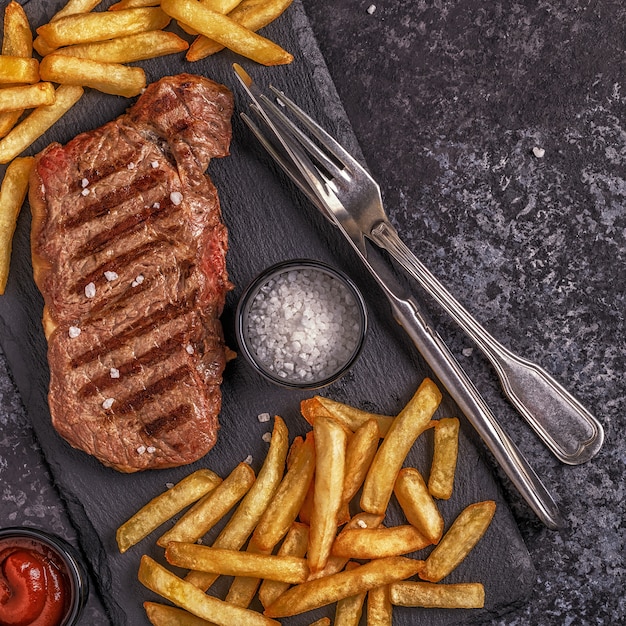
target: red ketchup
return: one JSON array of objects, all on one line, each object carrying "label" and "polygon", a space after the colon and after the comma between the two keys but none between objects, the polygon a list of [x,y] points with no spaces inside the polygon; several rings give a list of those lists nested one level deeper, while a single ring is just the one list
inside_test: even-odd
[{"label": "red ketchup", "polygon": [[70,599],[70,586],[67,572],[62,561],[50,548],[33,539],[13,537],[0,540],[0,626],[60,626],[68,611]]}]

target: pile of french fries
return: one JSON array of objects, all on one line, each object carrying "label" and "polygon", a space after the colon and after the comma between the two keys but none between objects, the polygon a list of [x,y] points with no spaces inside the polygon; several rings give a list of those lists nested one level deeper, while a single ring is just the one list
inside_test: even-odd
[{"label": "pile of french fries", "polygon": [[[17,158],[78,102],[87,87],[109,94],[127,97],[138,96],[147,84],[144,69],[128,64],[161,56],[186,51],[187,61],[197,61],[226,48],[264,65],[276,65],[292,62],[293,56],[275,43],[255,32],[277,19],[293,0],[133,0],[122,0],[110,6],[108,11],[93,11],[102,0],[70,0],[47,23],[36,29],[37,35],[34,41],[30,24],[21,4],[13,0],[7,5],[4,18],[4,34],[0,59],[0,164],[6,164]],[[24,200],[33,163],[30,157],[7,169],[0,199],[0,294],[4,293],[8,276],[13,236],[19,211]],[[173,32],[165,30],[173,20],[195,39],[191,44]],[[39,62],[33,55],[33,50],[43,57]]]},{"label": "pile of french fries", "polygon": [[[485,587],[479,582],[441,583],[467,556],[486,531],[495,513],[495,502],[489,500],[468,505],[444,532],[444,521],[435,501],[452,496],[457,461],[459,422],[457,418],[432,419],[441,401],[441,392],[431,380],[425,379],[402,411],[395,417],[374,414],[319,396],[302,401],[301,412],[313,429],[289,445],[289,431],[280,416],[275,417],[269,450],[257,477],[247,463],[241,463],[223,480],[209,469],[198,470],[155,498],[119,527],[116,537],[121,553],[129,549],[165,523],[175,521],[157,540],[167,564],[188,570],[184,578],[146,554],[142,555],[138,577],[145,586],[174,605],[145,601],[146,614],[154,626],[198,626],[243,624],[276,625],[276,619],[296,615],[335,603],[335,625],[357,625],[365,609],[369,626],[391,625],[393,606],[453,608],[483,608]],[[432,428],[434,453],[427,483],[415,467],[405,467],[407,454],[419,436]],[[394,495],[407,523],[390,527],[382,524]],[[224,600],[206,593],[220,575],[235,577]],[[206,545],[207,535],[225,514],[235,511],[211,545]],[[262,614],[249,608],[256,596],[264,610]],[[428,555],[418,559],[412,554],[431,547]],[[330,624],[327,617],[314,624]]]}]

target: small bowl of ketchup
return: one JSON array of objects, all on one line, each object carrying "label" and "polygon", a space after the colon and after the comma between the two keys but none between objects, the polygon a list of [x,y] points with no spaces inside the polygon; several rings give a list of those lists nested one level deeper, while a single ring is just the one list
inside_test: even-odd
[{"label": "small bowl of ketchup", "polygon": [[88,577],[77,553],[65,540],[38,529],[27,527],[0,528],[0,626],[72,626],[77,624],[86,602],[89,590]]}]

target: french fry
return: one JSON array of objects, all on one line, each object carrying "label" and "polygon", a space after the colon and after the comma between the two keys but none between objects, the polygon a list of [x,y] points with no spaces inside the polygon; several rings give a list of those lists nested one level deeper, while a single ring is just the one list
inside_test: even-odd
[{"label": "french fry", "polygon": [[153,626],[215,626],[214,622],[210,622],[196,616],[182,609],[168,605],[146,601],[143,604],[148,619]]},{"label": "french fry", "polygon": [[311,623],[309,626],[331,626],[331,622],[330,618],[326,617],[323,617]]},{"label": "french fry", "polygon": [[[382,523],[383,517],[369,513],[363,512],[358,513],[345,525],[344,530],[356,528],[376,528]],[[309,576],[309,580],[313,580],[334,574],[343,570],[349,560],[348,557],[333,556],[332,551],[325,567],[321,570],[313,573]]]},{"label": "french fry", "polygon": [[19,155],[55,123],[79,100],[83,93],[82,87],[66,85],[60,85],[55,92],[55,102],[51,105],[38,107],[30,115],[11,130],[0,142],[0,163],[6,163]]},{"label": "french fry", "polygon": [[408,522],[433,544],[437,544],[442,536],[444,528],[444,520],[421,475],[417,469],[409,467],[400,470],[394,488],[394,492]]},{"label": "french fry", "polygon": [[[33,42],[32,34],[29,22],[25,12],[21,5],[15,1],[11,1],[6,7],[4,17],[2,48],[2,55],[15,56],[28,58],[32,56]],[[13,128],[20,118],[23,112],[23,108],[8,112],[0,113],[0,138],[3,137]]]},{"label": "french fry", "polygon": [[495,513],[496,505],[495,501],[484,501],[469,505],[460,513],[439,543],[427,558],[423,569],[418,576],[424,580],[437,583],[444,578],[460,564],[482,537],[486,531]]},{"label": "french fry", "polygon": [[[283,470],[289,446],[288,435],[288,429],[280,416],[275,416],[274,424],[270,446],[264,462],[256,480],[243,499],[227,524],[222,530],[214,542],[212,547],[236,550],[240,549],[253,531],[279,486],[283,475]],[[187,575],[186,580],[205,591],[213,584],[218,576],[205,572],[192,572]]]},{"label": "french fry", "polygon": [[321,396],[315,396],[312,398],[301,401],[301,412],[304,417],[312,426],[317,415],[323,415],[335,419],[354,432],[366,422],[374,418],[378,424],[381,437],[385,437],[395,417],[377,414],[365,411],[337,401]]},{"label": "french fry", "polygon": [[[224,15],[229,14],[242,0],[198,0],[201,4],[209,9]],[[186,32],[191,35],[198,35],[198,31],[187,24],[180,22],[177,24]]]},{"label": "french fry", "polygon": [[429,426],[431,418],[438,407],[442,397],[439,388],[429,379],[425,379],[408,403],[394,420],[388,432],[378,450],[366,477],[361,498],[361,508],[366,511],[381,514],[385,512],[399,471],[408,452],[419,435]]},{"label": "french fry", "polygon": [[311,515],[313,508],[314,490],[315,488],[314,479],[313,479],[308,490],[300,510],[298,516],[299,521],[305,524],[310,525]]},{"label": "french fry", "polygon": [[110,6],[108,10],[113,11],[131,8],[149,7],[160,6],[160,0],[120,0],[120,1]]},{"label": "french fry", "polygon": [[101,62],[116,63],[130,63],[184,51],[190,46],[187,42],[174,33],[161,30],[153,30],[122,37],[115,38],[107,41],[73,45],[57,49],[54,54],[72,56]]},{"label": "french fry", "polygon": [[29,58],[18,56],[0,55],[0,84],[30,84],[38,82],[40,78],[39,71],[39,62],[34,58]]},{"label": "french fry", "polygon": [[254,597],[261,582],[260,576],[237,576],[234,579],[225,598],[226,602],[244,608],[248,608]]},{"label": "french fry", "polygon": [[140,509],[128,520],[119,527],[116,533],[116,539],[120,552],[123,553],[144,538],[154,530],[185,508],[216,488],[223,481],[218,475],[207,469],[199,469],[184,478],[172,487],[154,498]]},{"label": "french fry", "polygon": [[246,626],[280,626],[278,622],[253,611],[234,606],[205,593],[193,585],[181,579],[173,573],[146,555],[144,555],[141,560],[138,576],[139,580],[144,586],[178,606],[203,619],[211,621],[220,626],[232,626],[232,624],[246,624]]},{"label": "french fry", "polygon": [[309,570],[306,559],[300,557],[259,554],[234,550],[228,550],[190,543],[184,543],[173,541],[168,544],[165,553],[167,561],[173,565],[189,569],[216,573],[220,575],[235,576],[245,576],[263,578],[294,584],[299,584],[307,581]]},{"label": "french fry", "polygon": [[264,612],[265,616],[278,618],[295,615],[333,603],[343,598],[356,595],[373,588],[390,583],[406,579],[418,573],[423,566],[423,561],[414,560],[404,557],[390,557],[371,561],[352,570],[339,572],[329,576],[311,581],[292,587],[284,593],[271,605]]},{"label": "french fry", "polygon": [[324,568],[329,557],[338,526],[338,515],[342,504],[347,438],[347,429],[333,420],[320,416],[315,422],[314,429],[316,464],[314,497],[309,539],[308,558],[311,570],[315,572]]},{"label": "french fry", "polygon": [[377,421],[373,419],[366,422],[355,431],[348,441],[346,451],[345,473],[342,497],[342,504],[348,505],[361,487],[378,448],[380,433]]},{"label": "french fry", "polygon": [[392,626],[393,608],[390,600],[389,585],[384,585],[368,591],[367,600],[367,626]]},{"label": "french fry", "polygon": [[[276,19],[286,10],[293,0],[243,0],[238,6],[228,13],[228,17],[248,30],[256,32]],[[187,61],[197,61],[224,49],[224,46],[200,34],[193,42],[186,56]]]},{"label": "french fry", "polygon": [[56,13],[53,16],[50,21],[55,21],[71,15],[91,12],[102,0],[68,0],[65,6]]},{"label": "french fry", "polygon": [[166,13],[178,21],[188,25],[202,34],[216,41],[235,52],[264,65],[276,65],[290,63],[294,57],[275,43],[248,30],[227,17],[209,9],[196,0],[162,0],[161,7]]},{"label": "french fry", "polygon": [[[337,602],[335,613],[334,626],[358,626],[360,621],[367,592],[363,591],[361,593],[341,599]],[[360,566],[355,562],[349,562],[346,566],[346,571],[350,571]]]},{"label": "french fry", "polygon": [[332,555],[349,558],[360,559],[372,559],[404,555],[427,547],[431,543],[417,529],[410,525],[402,525],[389,528],[382,527],[376,528],[366,528],[344,529],[336,538],[332,547]]},{"label": "french fry", "polygon": [[32,56],[32,44],[33,40],[32,33],[28,19],[24,10],[21,5],[13,0],[7,6],[5,10],[4,19],[2,50],[2,55],[14,56],[27,58]]},{"label": "french fry", "polygon": [[[292,556],[304,558],[307,550],[309,535],[309,526],[298,522],[294,522],[286,537],[277,553],[280,556]],[[263,580],[259,589],[259,599],[263,607],[267,607],[281,595],[290,585],[279,581],[269,580]]]},{"label": "french fry", "polygon": [[203,537],[245,494],[251,487],[255,479],[255,473],[247,463],[240,463],[218,486],[201,499],[178,520],[175,525],[157,540],[158,545],[164,547],[171,541],[194,542]]},{"label": "french fry", "polygon": [[37,32],[49,47],[57,48],[62,46],[100,41],[147,31],[165,28],[170,23],[170,17],[157,7],[147,7],[108,12],[78,13],[50,22],[39,27]]},{"label": "french fry", "polygon": [[55,90],[53,85],[48,82],[40,82],[25,86],[17,86],[0,89],[0,112],[15,111],[53,104],[55,99]]},{"label": "french fry", "polygon": [[144,70],[139,67],[131,67],[116,63],[107,63],[57,54],[51,54],[44,57],[41,62],[40,69],[42,79],[67,85],[74,85],[94,88],[105,93],[127,97],[139,95],[146,85],[146,78]]},{"label": "french fry", "polygon": [[298,450],[279,487],[260,520],[250,540],[251,545],[258,551],[271,552],[280,540],[284,537],[295,520],[302,505],[315,471],[315,447],[313,434],[309,433],[303,443],[298,446]]},{"label": "french fry", "polygon": [[390,597],[392,604],[399,606],[431,608],[462,609],[470,609],[483,608],[485,596],[483,584],[477,583],[433,584],[435,583],[406,581],[390,584]]},{"label": "french fry", "polygon": [[22,157],[14,160],[7,168],[0,189],[0,294],[4,294],[8,277],[13,237],[19,213],[25,199],[28,188],[30,174],[35,160],[31,157]]},{"label": "french fry", "polygon": [[434,429],[434,447],[430,473],[428,483],[428,489],[432,496],[441,499],[449,499],[452,495],[458,455],[458,440],[460,424],[458,418],[442,418],[436,422]]}]

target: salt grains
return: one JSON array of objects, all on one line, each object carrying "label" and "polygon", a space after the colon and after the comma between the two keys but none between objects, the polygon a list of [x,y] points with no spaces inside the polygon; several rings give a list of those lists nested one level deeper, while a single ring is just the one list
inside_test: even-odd
[{"label": "salt grains", "polygon": [[328,273],[305,267],[286,271],[272,277],[258,292],[250,306],[247,319],[247,331],[250,349],[265,368],[275,376],[286,381],[308,384],[327,379],[344,367],[358,348],[362,331],[362,317],[354,294],[340,281]]}]

